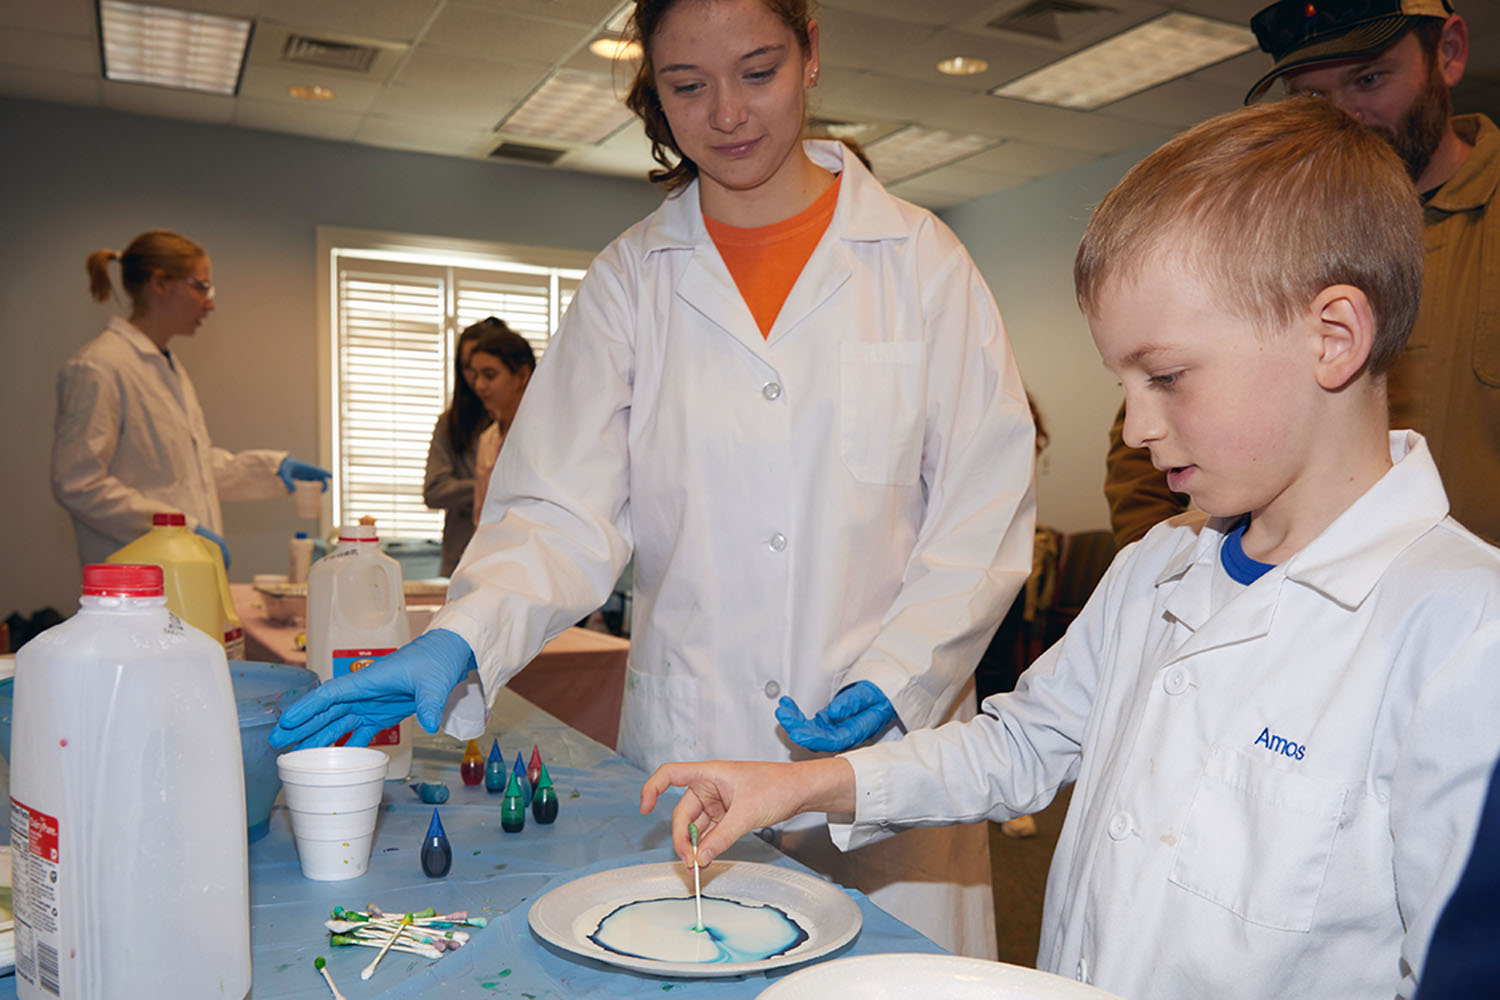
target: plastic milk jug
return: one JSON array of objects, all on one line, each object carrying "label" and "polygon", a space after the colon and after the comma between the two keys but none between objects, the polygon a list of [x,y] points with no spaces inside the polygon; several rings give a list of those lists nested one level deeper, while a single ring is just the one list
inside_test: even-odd
[{"label": "plastic milk jug", "polygon": [[85,567],[79,614],[33,639],[18,652],[14,685],[10,815],[17,991],[21,999],[156,1000],[163,997],[245,997],[251,982],[245,795],[237,711],[224,651],[218,643],[168,610],[161,567],[153,565],[98,564]]},{"label": "plastic milk jug", "polygon": [[153,564],[162,567],[168,608],[185,621],[219,641],[230,659],[244,659],[244,632],[230,599],[222,558],[217,547],[187,529],[184,515],[179,513],[158,513],[153,515],[153,527],[149,532],[107,557],[107,563]]},{"label": "plastic milk jug", "polygon": [[[410,637],[399,562],[381,553],[372,518],[362,518],[360,524],[341,527],[336,547],[312,566],[308,574],[307,621],[308,667],[316,672],[321,681],[356,671],[405,644]],[[410,772],[415,721],[409,717],[400,724],[378,732],[368,744],[386,752],[391,758],[387,779],[404,779]]]}]

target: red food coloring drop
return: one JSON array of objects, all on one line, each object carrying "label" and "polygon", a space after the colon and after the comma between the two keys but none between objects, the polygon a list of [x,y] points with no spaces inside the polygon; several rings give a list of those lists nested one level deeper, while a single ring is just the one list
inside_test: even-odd
[{"label": "red food coloring drop", "polygon": [[1310,19],[1316,16],[1317,11],[1313,3],[1307,3],[1305,10],[1305,16]]},{"label": "red food coloring drop", "polygon": [[60,747],[67,747],[69,741],[65,738],[60,738],[59,743]]}]

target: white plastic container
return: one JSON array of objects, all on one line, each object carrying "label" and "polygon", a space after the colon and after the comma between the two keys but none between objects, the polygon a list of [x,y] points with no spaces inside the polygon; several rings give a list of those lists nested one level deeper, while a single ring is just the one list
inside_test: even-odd
[{"label": "white plastic container", "polygon": [[[307,665],[323,681],[355,671],[405,644],[410,636],[400,564],[380,551],[372,519],[363,517],[360,524],[343,526],[334,549],[312,566],[308,575],[307,632]],[[411,717],[378,733],[368,743],[390,755],[388,780],[405,779],[410,772],[415,721]]]},{"label": "white plastic container", "polygon": [[79,614],[28,642],[17,655],[10,782],[17,988],[22,999],[151,1000],[167,996],[244,998],[251,984],[247,850],[243,769],[235,700],[221,644],[168,612],[158,565],[88,565]]},{"label": "white plastic container", "polygon": [[303,583],[308,580],[314,546],[313,540],[303,531],[298,531],[289,542],[289,570],[286,582]]}]

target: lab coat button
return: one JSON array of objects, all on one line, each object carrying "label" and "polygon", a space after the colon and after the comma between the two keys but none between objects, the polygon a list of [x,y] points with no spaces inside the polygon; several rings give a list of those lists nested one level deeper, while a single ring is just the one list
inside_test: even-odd
[{"label": "lab coat button", "polygon": [[782,387],[776,382],[772,381],[764,384],[761,389],[763,397],[769,401],[775,401],[782,395]]},{"label": "lab coat button", "polygon": [[1163,679],[1163,687],[1167,694],[1175,696],[1181,694],[1187,690],[1190,685],[1187,671],[1179,667],[1175,667],[1167,671]]},{"label": "lab coat button", "polygon": [[778,682],[771,680],[764,685],[764,694],[769,699],[775,699],[780,695],[781,689]]},{"label": "lab coat button", "polygon": [[787,537],[783,534],[778,532],[771,535],[767,542],[771,550],[778,552],[785,550],[787,543]]},{"label": "lab coat button", "polygon": [[1132,832],[1133,824],[1132,820],[1128,813],[1121,812],[1116,814],[1110,819],[1107,832],[1111,839],[1118,841],[1125,839]]}]

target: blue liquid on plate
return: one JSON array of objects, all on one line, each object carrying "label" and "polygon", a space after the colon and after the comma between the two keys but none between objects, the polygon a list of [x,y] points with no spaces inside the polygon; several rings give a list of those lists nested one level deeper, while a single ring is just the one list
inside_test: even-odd
[{"label": "blue liquid on plate", "polygon": [[607,950],[622,955],[666,962],[693,963],[735,963],[760,961],[789,952],[808,939],[808,933],[781,909],[768,905],[753,905],[706,895],[702,898],[704,931],[695,930],[697,911],[694,897],[676,897],[642,900],[622,905],[604,917],[589,939]]}]

